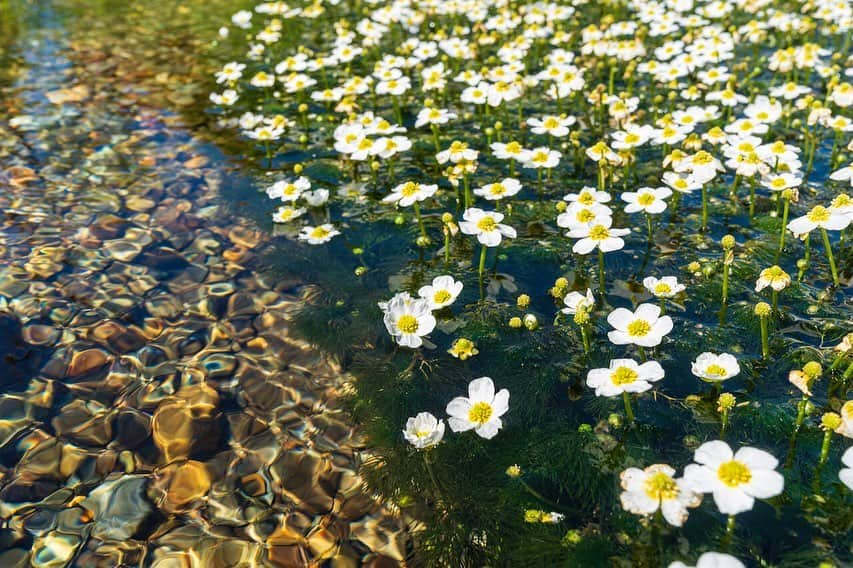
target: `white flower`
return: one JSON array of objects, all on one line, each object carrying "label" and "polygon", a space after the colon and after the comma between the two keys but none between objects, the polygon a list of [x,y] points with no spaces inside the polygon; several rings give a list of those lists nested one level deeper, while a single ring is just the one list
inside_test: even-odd
[{"label": "white flower", "polygon": [[598,203],[593,203],[589,205],[585,205],[578,201],[572,201],[568,206],[564,212],[559,214],[556,220],[558,226],[564,228],[573,229],[581,227],[591,227],[598,224],[603,224],[612,223],[612,211],[608,206]]},{"label": "white flower", "polygon": [[761,271],[759,277],[756,282],[755,291],[758,292],[769,286],[774,290],[778,292],[786,288],[792,282],[790,277],[779,265],[775,265]]},{"label": "white flower", "polygon": [[531,126],[531,131],[536,134],[548,134],[555,137],[562,137],[568,135],[569,131],[568,127],[575,123],[574,117],[545,116],[541,120],[536,118],[529,118],[526,123]]},{"label": "white flower", "polygon": [[510,226],[499,223],[505,218],[503,214],[495,212],[487,212],[477,208],[468,208],[463,214],[463,220],[459,224],[460,229],[463,233],[477,236],[479,242],[484,245],[490,247],[494,247],[499,245],[503,236],[510,238],[516,238],[516,231]]},{"label": "white flower", "polygon": [[645,277],[643,281],[644,287],[654,296],[658,298],[671,298],[686,289],[683,284],[678,283],[677,278],[672,276],[666,276],[659,279],[655,277]]},{"label": "white flower", "polygon": [[403,431],[404,438],[417,449],[425,449],[433,447],[441,441],[444,435],[445,429],[444,421],[437,418],[429,412],[421,412],[414,417],[410,417],[406,423],[406,427]]},{"label": "white flower", "polygon": [[281,180],[276,182],[265,190],[269,198],[274,199],[278,198],[285,202],[295,202],[305,191],[309,190],[311,186],[310,182],[306,177],[302,176],[293,181],[289,181]]},{"label": "white flower", "polygon": [[830,179],[837,181],[841,181],[848,180],[852,188],[853,186],[853,162],[849,165],[835,171],[830,174]]},{"label": "white flower", "polygon": [[423,201],[433,196],[437,192],[438,186],[434,185],[421,184],[416,182],[409,181],[398,185],[393,189],[391,194],[383,198],[383,202],[395,202],[399,205],[405,207],[409,206],[418,201]]},{"label": "white flower", "polygon": [[599,191],[591,187],[584,187],[579,193],[575,194],[571,193],[564,196],[563,200],[570,202],[577,202],[582,205],[590,207],[595,204],[603,204],[609,202],[611,198],[610,194],[605,191]]},{"label": "white flower", "polygon": [[521,189],[522,185],[517,179],[511,178],[505,178],[501,181],[487,184],[479,188],[474,189],[474,194],[483,197],[487,200],[498,200],[507,197],[515,196]]},{"label": "white flower", "polygon": [[653,388],[651,383],[663,379],[665,374],[660,364],[654,361],[650,361],[640,364],[632,359],[614,359],[610,361],[609,368],[592,369],[588,373],[586,382],[589,387],[594,388],[596,396],[603,396],[610,397],[620,395],[625,392],[630,393],[641,393]]},{"label": "white flower", "polygon": [[594,305],[595,301],[592,291],[588,288],[585,294],[575,291],[570,292],[565,296],[563,300],[565,307],[561,311],[566,314],[574,314],[581,310],[590,310]]},{"label": "white flower", "polygon": [[416,120],[415,127],[418,128],[427,124],[445,124],[457,117],[457,115],[445,109],[440,109],[428,107],[421,110],[418,114]]},{"label": "white flower", "polygon": [[608,339],[615,345],[633,344],[644,347],[652,347],[660,344],[663,337],[669,333],[673,327],[672,319],[668,316],[660,317],[660,308],[653,304],[644,303],[638,306],[633,313],[625,308],[617,308],[607,316],[607,321],[615,330],[608,332]]},{"label": "white flower", "polygon": [[329,190],[322,188],[312,191],[308,191],[303,194],[303,197],[308,205],[312,207],[319,207],[323,205],[328,201],[329,195]]},{"label": "white flower", "polygon": [[853,490],[853,446],[851,446],[843,453],[841,460],[843,464],[848,467],[844,468],[839,471],[839,478],[849,489]]},{"label": "white flower", "polygon": [[740,368],[736,358],[732,355],[727,353],[715,354],[711,352],[702,352],[692,364],[691,369],[692,373],[703,380],[711,382],[720,382],[735,376],[740,373]]},{"label": "white flower", "polygon": [[285,223],[293,220],[304,214],[306,210],[303,208],[297,208],[286,206],[281,206],[273,214],[273,221],[276,223]]},{"label": "white flower", "polygon": [[647,187],[642,187],[636,192],[625,192],[621,194],[621,199],[629,204],[625,208],[625,213],[632,213],[642,211],[649,214],[656,214],[661,213],[666,209],[667,205],[664,200],[668,197],[672,195],[672,190],[666,187],[653,188]]},{"label": "white flower", "polygon": [[552,150],[546,147],[540,147],[525,151],[521,160],[523,168],[553,168],[558,165],[562,154],[556,150]]},{"label": "white flower", "polygon": [[700,556],[696,563],[695,567],[691,567],[680,561],[672,562],[667,568],[745,568],[745,565],[739,560],[733,556],[727,554],[715,552],[706,552]]},{"label": "white flower", "polygon": [[722,441],[717,440],[704,443],[695,451],[694,458],[695,463],[685,467],[684,478],[693,490],[704,493],[712,493],[716,504],[722,514],[733,515],[752,509],[755,498],[766,499],[781,494],[784,488],[784,477],[774,469],[778,466],[778,460],[767,452],[751,447],[742,447],[734,455],[729,445]]},{"label": "white flower", "polygon": [[432,284],[421,287],[418,292],[418,295],[429,303],[432,310],[437,310],[450,305],[454,302],[463,289],[463,283],[460,281],[455,281],[453,277],[448,275],[443,275],[433,279]]},{"label": "white flower", "polygon": [[501,416],[508,411],[509,391],[505,388],[496,393],[491,377],[482,377],[469,382],[469,397],[456,397],[447,406],[446,410],[450,417],[448,421],[451,428],[455,433],[474,429],[477,434],[483,438],[490,439],[494,437],[502,426]]},{"label": "white flower", "polygon": [[309,244],[316,245],[325,243],[329,241],[335,236],[341,233],[331,224],[326,223],[318,226],[307,226],[302,229],[298,236],[299,240],[305,241]]},{"label": "white flower", "polygon": [[841,213],[832,210],[818,204],[805,215],[788,222],[787,229],[796,235],[801,235],[808,234],[816,228],[822,228],[828,230],[840,230],[846,228],[851,222],[850,218]]},{"label": "white flower", "polygon": [[624,241],[621,237],[630,233],[630,229],[619,229],[611,228],[612,222],[612,218],[608,217],[603,217],[600,222],[592,225],[579,225],[571,228],[567,235],[572,238],[579,239],[573,246],[573,252],[580,254],[588,254],[598,247],[604,253],[619,250],[624,247]]},{"label": "white flower", "polygon": [[420,347],[423,343],[422,337],[428,335],[435,327],[436,321],[431,312],[429,301],[421,299],[412,299],[408,293],[399,293],[386,303],[381,303],[380,307],[385,313],[383,321],[389,333],[399,345],[412,348]]},{"label": "white flower", "polygon": [[688,516],[688,508],[695,508],[702,502],[702,496],[689,488],[684,480],[674,478],[675,470],[667,464],[654,464],[642,470],[634,467],[624,470],[620,475],[622,491],[620,498],[623,509],[638,515],[652,515],[660,508],[663,516],[668,523],[674,526],[682,526]]}]

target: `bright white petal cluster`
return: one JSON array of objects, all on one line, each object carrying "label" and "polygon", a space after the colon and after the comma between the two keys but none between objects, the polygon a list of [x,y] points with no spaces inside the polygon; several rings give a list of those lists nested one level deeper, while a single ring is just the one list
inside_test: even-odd
[{"label": "bright white petal cluster", "polygon": [[412,299],[407,292],[396,294],[390,301],[378,304],[384,313],[384,323],[389,333],[399,345],[412,348],[420,347],[423,343],[422,338],[432,332],[436,324],[436,318],[432,315],[430,303],[425,299]]},{"label": "bright white petal cluster", "polygon": [[726,353],[717,354],[710,352],[702,352],[691,365],[692,373],[703,380],[711,382],[720,382],[736,376],[741,371],[737,360],[733,355]]},{"label": "bright white petal cluster", "polygon": [[608,315],[607,321],[615,330],[608,332],[609,340],[616,345],[634,344],[643,347],[653,347],[659,345],[664,337],[673,329],[672,319],[668,316],[660,316],[660,307],[647,303],[639,305],[634,312],[624,308],[617,308]]},{"label": "bright white petal cluster", "polygon": [[699,557],[694,567],[689,566],[681,561],[672,562],[667,568],[745,568],[745,565],[735,557],[724,553],[712,552],[706,552]]},{"label": "bright white petal cluster", "polygon": [[466,234],[472,235],[476,235],[479,242],[488,247],[494,247],[499,245],[503,237],[512,238],[516,238],[516,231],[511,227],[500,222],[505,218],[503,214],[496,212],[487,212],[477,208],[468,208],[463,214],[463,220],[459,224],[461,231]]},{"label": "bright white petal cluster", "polygon": [[656,464],[643,469],[633,467],[627,469],[620,474],[622,491],[620,498],[623,509],[634,514],[648,516],[660,509],[665,521],[674,526],[682,526],[688,516],[688,508],[696,508],[702,502],[702,495],[689,488],[683,479],[675,478],[675,470],[667,464]]},{"label": "bright white petal cluster", "polygon": [[450,417],[448,421],[451,428],[454,432],[468,431],[472,429],[480,436],[487,439],[493,438],[502,426],[501,418],[508,410],[509,392],[506,388],[495,393],[495,385],[490,377],[482,377],[469,382],[468,397],[455,397],[447,406],[446,410]]},{"label": "bright white petal cluster", "polygon": [[403,431],[404,438],[417,449],[427,449],[435,446],[442,440],[445,430],[445,425],[443,420],[438,419],[429,412],[422,412],[413,417],[409,418],[406,423],[406,427]]},{"label": "bright white petal cluster", "polygon": [[610,361],[609,367],[593,369],[588,372],[586,384],[594,389],[597,396],[611,397],[620,395],[624,392],[631,393],[637,393],[644,392],[652,388],[652,383],[663,379],[665,375],[663,368],[656,361],[650,361],[640,364],[632,359],[615,359]]},{"label": "bright white petal cluster", "polygon": [[694,463],[685,468],[684,477],[690,488],[697,492],[713,494],[714,501],[721,513],[732,515],[751,510],[756,499],[767,499],[781,494],[784,488],[784,477],[774,469],[778,466],[778,460],[765,451],[750,447],[742,447],[735,454],[726,442],[717,440],[704,443],[694,453]]},{"label": "bright white petal cluster", "polygon": [[421,287],[418,292],[418,295],[429,303],[431,309],[436,310],[441,309],[450,305],[454,302],[461,292],[463,288],[463,283],[455,280],[452,276],[444,275],[433,279],[432,284]]},{"label": "bright white petal cluster", "polygon": [[651,276],[643,279],[643,284],[650,294],[658,298],[673,298],[681,292],[685,290],[685,285],[678,283],[677,278],[672,276],[666,276],[659,279]]}]

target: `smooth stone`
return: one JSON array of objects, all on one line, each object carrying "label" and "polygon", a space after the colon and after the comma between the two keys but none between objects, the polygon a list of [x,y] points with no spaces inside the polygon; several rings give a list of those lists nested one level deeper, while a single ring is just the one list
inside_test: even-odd
[{"label": "smooth stone", "polygon": [[30,562],[33,568],[58,568],[67,566],[75,555],[77,549],[81,543],[80,539],[75,536],[57,532],[53,532],[37,539],[33,545]]},{"label": "smooth stone", "polygon": [[88,497],[81,502],[81,506],[91,511],[94,518],[92,537],[108,540],[127,540],[134,534],[153,508],[144,496],[148,480],[145,476],[131,475],[126,475],[115,479],[105,481],[89,493]]},{"label": "smooth stone", "polygon": [[67,370],[67,375],[72,378],[78,378],[97,371],[112,362],[112,357],[107,353],[99,349],[94,348],[74,353]]}]

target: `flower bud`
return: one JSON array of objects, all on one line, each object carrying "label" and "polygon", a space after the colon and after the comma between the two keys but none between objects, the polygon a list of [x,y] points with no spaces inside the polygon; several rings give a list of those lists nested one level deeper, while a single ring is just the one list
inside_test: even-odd
[{"label": "flower bud", "polygon": [[514,329],[518,329],[522,327],[523,324],[521,318],[517,317],[512,317],[509,321],[509,326]]},{"label": "flower bud", "polygon": [[367,273],[368,269],[363,266],[359,266],[355,268],[354,272],[356,276],[360,277]]},{"label": "flower bud", "polygon": [[718,398],[718,412],[726,412],[732,409],[736,405],[736,400],[735,396],[730,393],[722,393]]},{"label": "flower bud", "polygon": [[454,219],[452,214],[448,212],[446,212],[442,214],[441,219],[442,223],[447,224],[452,223]]},{"label": "flower bud", "polygon": [[721,238],[721,244],[724,250],[728,250],[734,248],[736,243],[735,238],[732,234],[728,234]]},{"label": "flower bud", "polygon": [[297,175],[301,174],[304,169],[304,166],[300,163],[298,163],[294,165],[293,170],[296,175]]},{"label": "flower bud", "polygon": [[760,302],[755,305],[754,312],[756,316],[762,317],[766,317],[770,315],[772,310],[771,306],[765,302]]},{"label": "flower bud", "polygon": [[522,474],[522,470],[519,465],[513,464],[506,469],[506,475],[512,478],[519,478]]},{"label": "flower bud", "polygon": [[517,306],[522,309],[526,309],[529,305],[531,300],[528,294],[520,294],[517,299]]},{"label": "flower bud", "polygon": [[822,374],[822,367],[820,363],[816,361],[810,361],[803,366],[803,371],[809,378],[813,380],[819,378]]},{"label": "flower bud", "polygon": [[525,314],[523,319],[523,323],[526,329],[530,331],[536,330],[539,326],[537,318],[534,314]]},{"label": "flower bud", "polygon": [[821,420],[821,428],[827,431],[834,431],[840,427],[842,423],[842,419],[840,415],[834,412],[827,412],[822,415]]}]

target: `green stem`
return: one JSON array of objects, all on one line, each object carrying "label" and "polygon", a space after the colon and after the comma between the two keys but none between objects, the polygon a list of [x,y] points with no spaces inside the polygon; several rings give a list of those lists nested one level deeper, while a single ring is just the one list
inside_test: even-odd
[{"label": "green stem", "polygon": [[729,267],[724,260],[723,266],[722,285],[722,299],[723,303],[726,303],[728,298],[728,291],[729,271]]},{"label": "green stem", "polygon": [[416,200],[413,204],[413,208],[416,215],[417,220],[421,234],[425,238],[427,238],[427,235],[424,223],[422,218],[420,209],[419,205]]},{"label": "green stem", "polygon": [[721,416],[721,425],[720,438],[722,439],[725,435],[728,424],[729,412],[727,409],[723,409]]},{"label": "green stem", "polygon": [[785,237],[787,230],[787,221],[789,213],[789,200],[784,198],[783,199],[783,208],[782,225],[780,233],[779,246],[776,256],[776,260],[778,261],[784,249]]},{"label": "green stem", "polygon": [[634,421],[634,414],[632,409],[630,397],[629,393],[623,392],[622,394],[626,415],[629,422],[629,425],[633,425]]},{"label": "green stem", "polygon": [[826,228],[821,227],[821,232],[827,256],[829,262],[833,280],[834,286],[839,287],[839,279],[835,262],[834,257],[832,253],[831,246]]},{"label": "green stem", "polygon": [[822,443],[821,450],[818,467],[821,468],[824,466],[828,458],[829,451],[830,447],[831,439],[833,432],[831,429],[827,429],[824,433],[824,437]]},{"label": "green stem", "polygon": [[769,355],[768,326],[767,316],[760,316],[761,346],[762,344],[762,358],[766,359]]},{"label": "green stem", "polygon": [[486,258],[487,254],[487,249],[486,245],[482,245],[479,263],[479,270],[478,272],[480,281],[482,283],[485,267]]},{"label": "green stem", "polygon": [[603,297],[606,295],[605,280],[605,269],[604,254],[600,247],[598,249],[598,257],[599,279],[600,291]]},{"label": "green stem", "polygon": [[702,208],[701,225],[701,229],[703,232],[707,230],[708,210],[708,192],[707,188],[703,185],[701,190],[702,200]]},{"label": "green stem", "polygon": [[584,354],[588,355],[590,351],[590,343],[586,324],[580,324],[580,330],[582,339]]},{"label": "green stem", "polygon": [[808,396],[804,394],[798,405],[798,412],[793,431],[790,440],[788,454],[786,458],[785,466],[786,468],[790,467],[793,462],[793,459],[795,451],[797,438],[805,418],[805,413],[808,402]]}]

